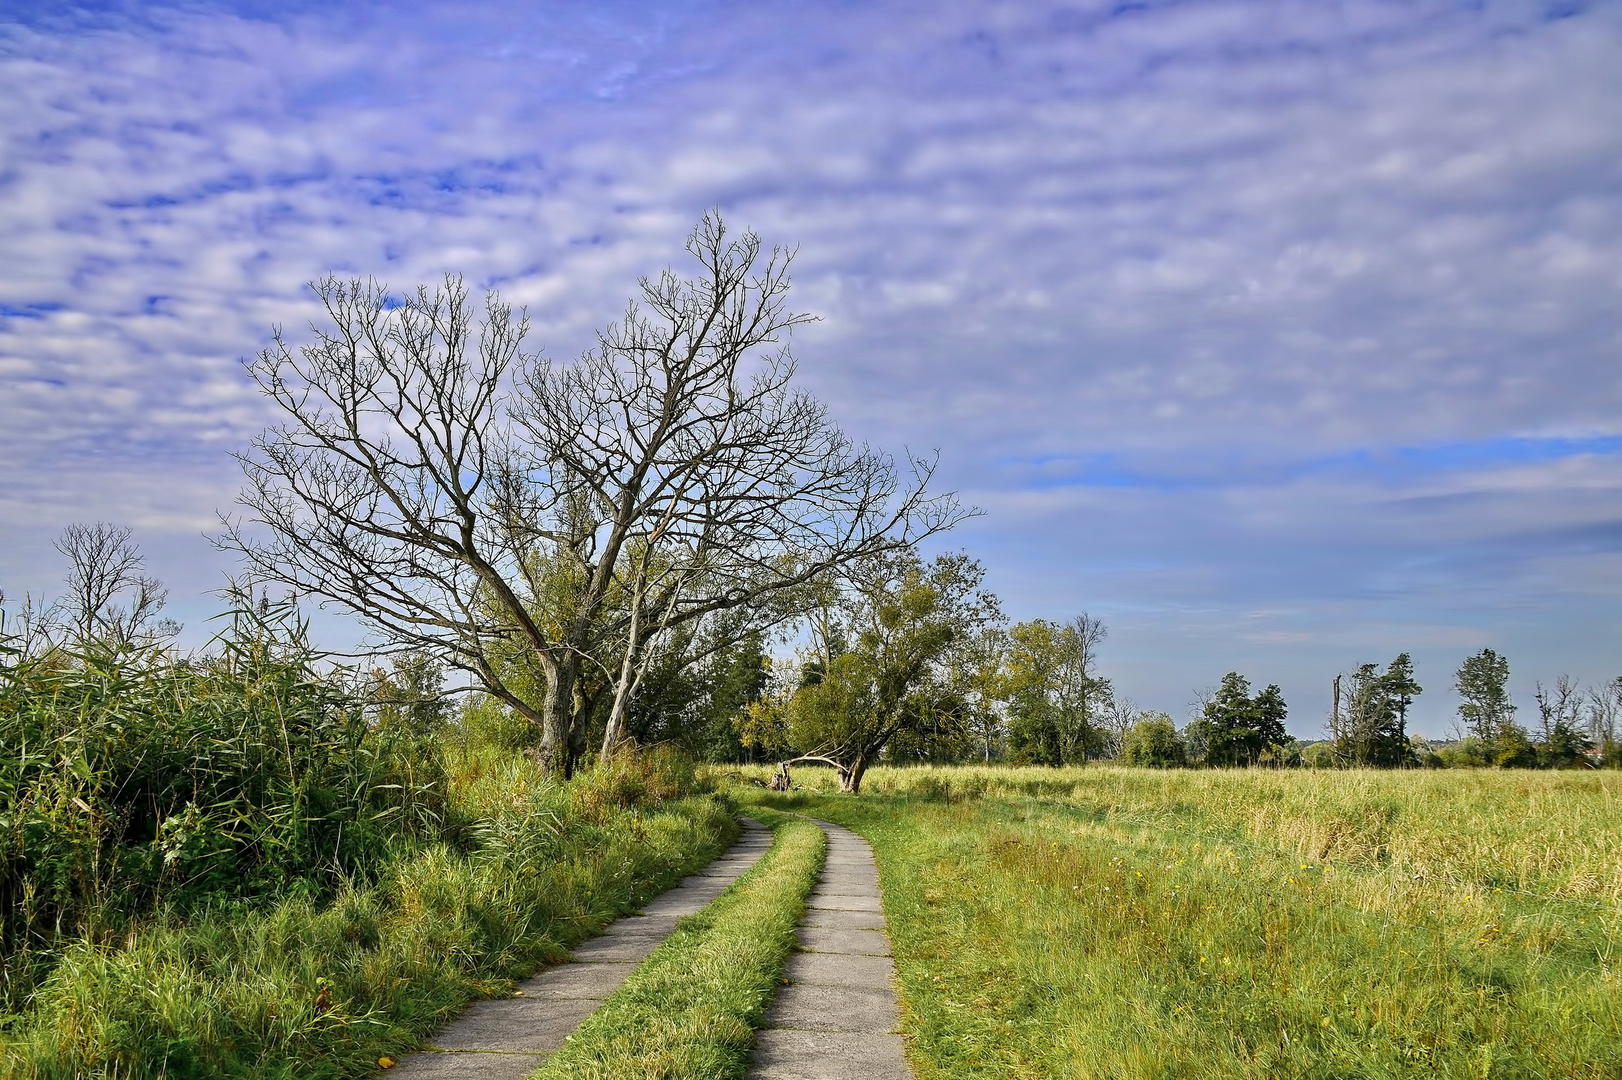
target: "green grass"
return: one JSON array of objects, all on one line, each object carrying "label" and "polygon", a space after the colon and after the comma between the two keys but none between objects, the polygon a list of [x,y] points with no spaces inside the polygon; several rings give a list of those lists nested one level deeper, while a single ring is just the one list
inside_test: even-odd
[{"label": "green grass", "polygon": [[755,813],[777,833],[772,849],[750,871],[704,911],[681,921],[673,934],[536,1074],[533,1080],[717,1080],[745,1077],[754,1028],[760,1027],[795,940],[795,930],[824,861],[826,839],[820,827],[761,808]]},{"label": "green grass", "polygon": [[522,757],[475,751],[448,760],[448,796],[462,829],[442,842],[401,841],[364,881],[351,882],[328,904],[293,895],[268,905],[228,904],[184,916],[159,911],[117,936],[70,945],[23,1010],[0,1025],[0,1075],[8,1077],[353,1077],[371,1074],[378,1058],[412,1048],[474,998],[509,995],[514,983],[624,912],[639,906],[729,846],[739,827],[726,799],[683,792],[657,759],[627,759],[565,785],[548,782]]},{"label": "green grass", "polygon": [[819,792],[740,794],[745,801],[812,812],[856,829],[873,842],[879,860],[912,1057],[920,1077],[1622,1077],[1622,914],[1611,899],[1620,820],[1605,812],[1619,789],[1613,778],[1513,774],[1177,772],[1091,768],[1083,770],[884,770],[870,775],[869,794],[854,798]]}]

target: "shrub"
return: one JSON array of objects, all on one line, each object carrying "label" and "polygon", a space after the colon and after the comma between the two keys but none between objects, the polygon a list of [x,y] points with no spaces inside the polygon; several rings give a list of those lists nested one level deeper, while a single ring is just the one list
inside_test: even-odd
[{"label": "shrub", "polygon": [[1128,734],[1124,744],[1123,756],[1128,764],[1163,768],[1183,765],[1186,759],[1185,748],[1170,718],[1161,713],[1139,721]]},{"label": "shrub", "polygon": [[0,948],[6,959],[4,1001],[16,1003],[55,959],[61,943],[80,936],[100,941],[118,933],[136,914],[161,906],[183,912],[241,900],[267,900],[296,891],[313,899],[330,895],[347,879],[366,876],[398,834],[434,834],[444,823],[443,764],[435,745],[396,725],[369,723],[367,706],[337,674],[320,670],[291,609],[242,610],[205,656],[184,659],[156,649],[94,649],[29,656],[14,650],[0,661]]}]

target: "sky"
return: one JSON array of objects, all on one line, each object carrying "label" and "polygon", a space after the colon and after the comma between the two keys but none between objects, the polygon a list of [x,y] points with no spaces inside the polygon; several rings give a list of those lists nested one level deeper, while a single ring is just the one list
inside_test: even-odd
[{"label": "sky", "polygon": [[274,418],[241,369],[279,324],[297,341],[314,316],[308,282],[325,274],[374,276],[400,290],[455,272],[529,310],[532,343],[566,360],[621,311],[639,276],[682,263],[681,241],[706,208],[797,252],[793,302],[822,319],[794,336],[800,378],[850,434],[892,451],[940,451],[936,485],[985,510],[941,545],[976,555],[1013,618],[1100,616],[1110,629],[1101,664],[1123,696],[1178,718],[1230,669],[1283,688],[1296,735],[1319,737],[1334,673],[1411,652],[1423,687],[1411,727],[1432,736],[1452,730],[1452,671],[1484,646],[1506,653],[1523,720],[1534,720],[1534,685],[1563,673],[1591,684],[1622,672],[1622,5],[1583,1],[1185,0],[1103,3],[793,0],[552,3],[222,2],[0,3],[0,587],[10,599],[55,592],[64,568],[50,541],[72,521],[129,525],[196,641],[232,562],[208,542],[241,483],[232,455]]}]

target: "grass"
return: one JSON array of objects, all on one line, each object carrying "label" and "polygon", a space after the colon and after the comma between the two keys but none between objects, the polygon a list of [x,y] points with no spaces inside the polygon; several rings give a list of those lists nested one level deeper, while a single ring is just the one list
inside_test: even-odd
[{"label": "grass", "polygon": [[920,1077],[1170,1077],[1622,1076],[1622,914],[1615,903],[1622,820],[1612,812],[1622,777],[1517,773],[1171,772],[1093,767],[1082,770],[948,769],[874,770],[861,798],[817,791],[739,796],[768,806],[805,809],[858,830],[875,843],[915,1064]]},{"label": "grass", "polygon": [[533,1078],[537,1080],[719,1080],[745,1077],[754,1028],[760,1027],[795,940],[795,930],[822,866],[826,844],[822,830],[809,822],[762,809],[755,812],[777,833],[773,846],[760,862],[703,912],[679,922],[677,929]]},{"label": "grass", "polygon": [[474,998],[509,995],[512,985],[625,911],[641,905],[728,846],[738,831],[732,808],[724,799],[682,791],[656,760],[630,759],[565,785],[544,781],[525,758],[478,751],[447,756],[448,797],[462,831],[439,842],[403,841],[363,880],[351,881],[329,903],[295,895],[267,905],[223,904],[187,916],[158,912],[114,938],[70,945],[22,1012],[5,1018],[0,1029],[0,1075],[8,1077],[350,1077],[370,1074],[378,1058],[411,1048]]}]

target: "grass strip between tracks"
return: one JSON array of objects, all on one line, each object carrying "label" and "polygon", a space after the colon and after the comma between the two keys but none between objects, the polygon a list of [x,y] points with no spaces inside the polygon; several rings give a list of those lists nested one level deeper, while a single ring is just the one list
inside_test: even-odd
[{"label": "grass strip between tracks", "polygon": [[589,1018],[532,1080],[620,1080],[632,1076],[649,1080],[715,1080],[746,1076],[753,1031],[761,1025],[795,941],[795,931],[824,862],[826,839],[821,829],[805,820],[762,809],[754,813],[776,833],[773,846],[755,867],[705,910],[680,922],[675,931],[603,1006]]}]

